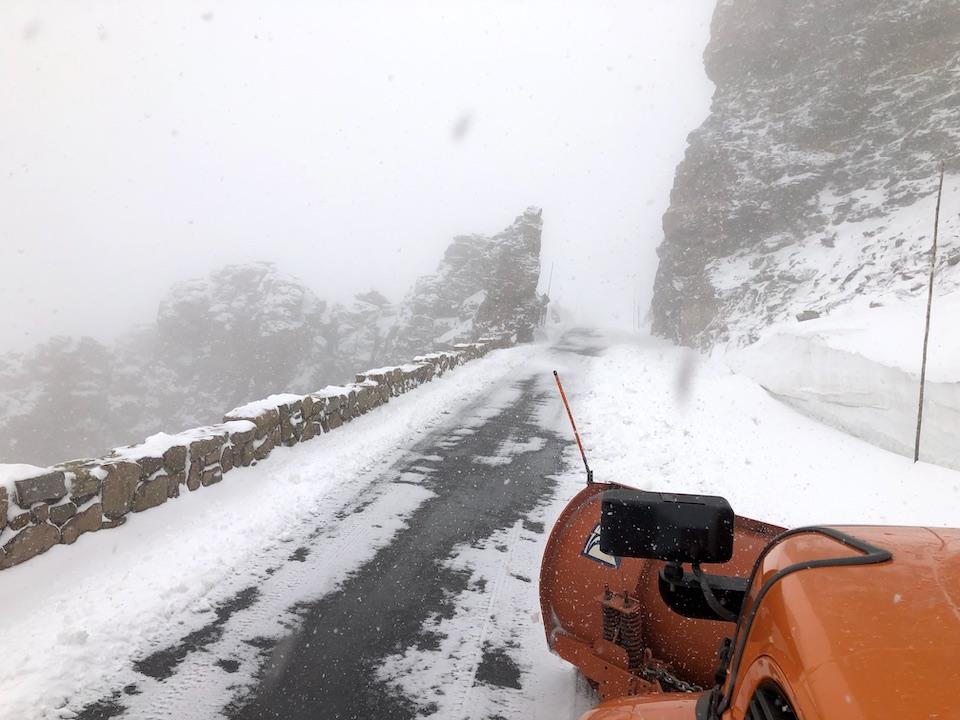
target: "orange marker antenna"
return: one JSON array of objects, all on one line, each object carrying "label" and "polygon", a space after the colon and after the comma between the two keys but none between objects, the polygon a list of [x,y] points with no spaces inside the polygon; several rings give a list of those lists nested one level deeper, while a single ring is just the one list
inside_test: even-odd
[{"label": "orange marker antenna", "polygon": [[557,371],[554,369],[553,374],[574,433],[575,438],[581,455],[586,472],[588,485],[593,483],[593,473],[589,466],[581,440],[565,393]]}]

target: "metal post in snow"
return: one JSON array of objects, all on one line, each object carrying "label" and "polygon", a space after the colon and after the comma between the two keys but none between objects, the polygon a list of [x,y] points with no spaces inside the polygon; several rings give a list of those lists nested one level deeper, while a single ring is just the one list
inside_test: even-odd
[{"label": "metal post in snow", "polygon": [[549,303],[541,308],[540,327],[545,327],[548,314],[547,308],[549,304],[551,295],[553,274],[555,262],[551,262],[551,266],[546,295]]},{"label": "metal post in snow", "polygon": [[925,378],[927,359],[933,294],[936,264],[939,218],[944,177],[944,164],[941,160],[939,182],[935,213],[935,219],[931,255],[931,261],[922,354],[918,408],[915,442],[914,463],[919,461],[922,421],[924,401]]}]

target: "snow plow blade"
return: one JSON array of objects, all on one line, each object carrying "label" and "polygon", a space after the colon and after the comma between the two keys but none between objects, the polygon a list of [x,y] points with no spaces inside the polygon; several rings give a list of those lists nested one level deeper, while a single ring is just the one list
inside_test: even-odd
[{"label": "snow plow blade", "polygon": [[[549,648],[577,667],[596,689],[602,700],[670,691],[693,692],[713,684],[718,650],[724,637],[733,634],[734,623],[685,617],[672,611],[661,597],[659,576],[664,561],[609,556],[600,550],[600,518],[602,494],[619,485],[596,483],[588,485],[571,500],[558,519],[546,544],[540,575],[540,602]],[[784,528],[738,516],[734,519],[734,548],[731,560],[722,564],[704,566],[704,570],[747,579],[761,550]]]}]

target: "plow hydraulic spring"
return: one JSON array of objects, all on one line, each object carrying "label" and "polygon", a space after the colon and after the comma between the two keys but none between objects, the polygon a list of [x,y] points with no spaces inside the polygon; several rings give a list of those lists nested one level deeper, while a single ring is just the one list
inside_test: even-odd
[{"label": "plow hydraulic spring", "polygon": [[615,608],[604,606],[602,609],[602,636],[605,641],[611,642],[615,642],[619,628],[620,614]]},{"label": "plow hydraulic spring", "polygon": [[629,669],[634,672],[644,667],[646,659],[642,642],[642,621],[639,613],[633,613],[622,617],[621,622],[621,628],[622,646],[626,649],[629,659]]},{"label": "plow hydraulic spring", "polygon": [[610,592],[606,587],[601,599],[602,615],[602,633],[603,639],[617,644],[626,650],[631,672],[635,672],[645,665],[645,657],[642,642],[642,620],[640,612],[641,605],[626,592],[621,595]]},{"label": "plow hydraulic spring", "polygon": [[616,642],[618,633],[620,626],[620,611],[609,602],[613,597],[613,593],[610,592],[609,587],[605,585],[604,590],[604,595],[601,601],[602,617],[602,636],[605,641],[612,642]]},{"label": "plow hydraulic spring", "polygon": [[684,692],[699,692],[704,688],[678,678],[669,671],[663,663],[654,659],[649,649],[643,648],[641,604],[627,593],[615,594],[605,587],[603,595],[600,599],[602,612],[602,634],[603,640],[617,644],[625,650],[628,658],[628,667],[631,673],[645,680],[658,683],[663,689]]}]

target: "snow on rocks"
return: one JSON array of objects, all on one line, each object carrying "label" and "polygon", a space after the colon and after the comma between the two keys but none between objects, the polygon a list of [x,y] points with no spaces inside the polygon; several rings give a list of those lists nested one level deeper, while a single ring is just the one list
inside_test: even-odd
[{"label": "snow on rocks", "polygon": [[266,398],[248,403],[233,410],[227,413],[228,416],[241,417],[247,417],[256,416],[269,411],[274,410],[281,405],[287,405],[301,400],[303,396],[289,393],[272,394]]},{"label": "snow on rocks", "polygon": [[26,464],[0,464],[0,486],[13,494],[16,482],[42,474],[48,471],[48,469]]},{"label": "snow on rocks", "polygon": [[27,465],[19,465],[20,471],[9,474],[14,478],[13,483],[16,490],[16,496],[17,504],[24,508],[29,508],[35,503],[46,501],[56,501],[66,495],[65,477],[63,472],[55,469],[40,469]]},{"label": "snow on rocks", "polygon": [[51,504],[54,508],[52,520],[66,522],[71,514],[68,505],[56,505],[67,493],[65,474],[60,470],[53,468],[44,468],[23,464],[0,465],[0,542],[6,543],[0,555],[0,569],[8,567],[36,554],[44,552],[59,541],[59,532],[51,521]]},{"label": "snow on rocks", "polygon": [[138,512],[163,503],[170,498],[178,497],[182,486],[192,491],[219,481],[223,473],[243,463],[243,454],[254,437],[255,425],[247,420],[236,420],[217,425],[196,428],[173,435],[161,433],[152,436],[143,443],[114,450],[111,455],[121,461],[133,463],[139,467],[141,486],[135,489],[131,509]]},{"label": "snow on rocks", "polygon": [[540,208],[528,207],[503,232],[491,237],[480,235],[457,236],[447,249],[436,273],[420,277],[400,307],[397,326],[384,341],[386,357],[404,357],[431,347],[445,347],[468,338],[508,331],[520,341],[531,340],[545,300],[536,292],[539,280],[542,215]]},{"label": "snow on rocks", "polygon": [[434,366],[436,375],[441,375],[449,369],[457,366],[461,360],[461,353],[453,352],[441,352],[414,357],[414,363],[429,363]]}]

